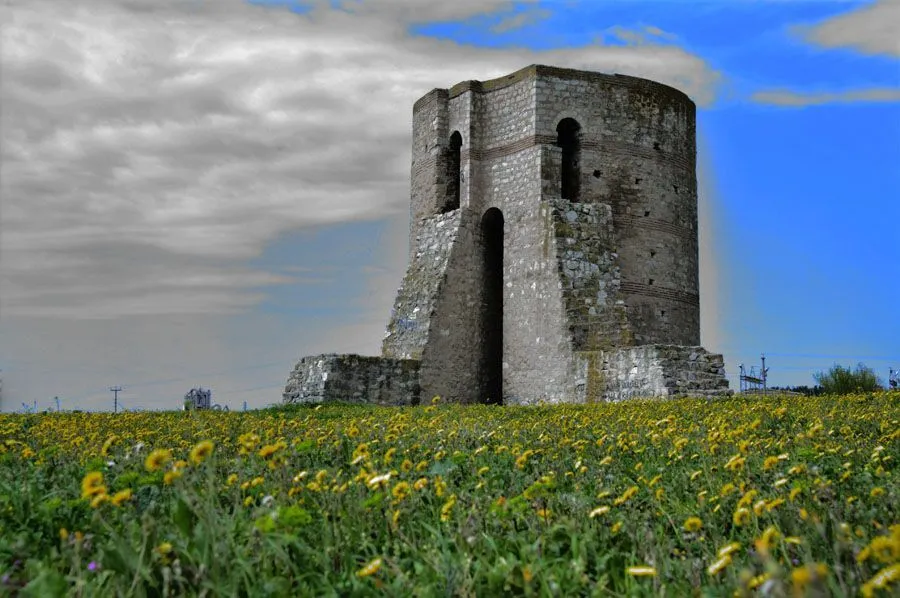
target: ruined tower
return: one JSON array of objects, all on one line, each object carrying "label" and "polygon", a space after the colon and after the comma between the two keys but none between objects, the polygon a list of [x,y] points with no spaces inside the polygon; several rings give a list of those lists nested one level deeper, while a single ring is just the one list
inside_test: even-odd
[{"label": "ruined tower", "polygon": [[448,401],[510,403],[615,401],[635,396],[713,396],[729,393],[722,357],[700,348],[695,105],[682,91],[640,78],[533,65],[497,80],[462,82],[449,89],[434,89],[414,104],[409,266],[397,296],[379,358],[324,355],[301,359],[288,381],[284,401],[354,400],[403,404],[438,395]]}]

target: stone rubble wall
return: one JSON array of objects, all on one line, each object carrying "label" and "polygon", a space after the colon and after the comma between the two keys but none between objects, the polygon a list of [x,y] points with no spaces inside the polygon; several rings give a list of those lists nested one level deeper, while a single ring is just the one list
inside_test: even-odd
[{"label": "stone rubble wall", "polygon": [[594,402],[601,401],[616,402],[636,398],[720,397],[732,395],[725,373],[723,355],[709,352],[698,346],[658,345],[645,345],[636,347],[617,349],[609,351],[580,352],[575,355],[581,374],[577,382],[578,386],[579,402]]},{"label": "stone rubble wall", "polygon": [[302,358],[291,373],[283,395],[283,402],[287,404],[343,402],[392,406],[415,405],[419,404],[419,362],[415,360],[394,359],[346,354],[322,354]]},{"label": "stone rubble wall", "polygon": [[441,293],[452,251],[455,245],[460,223],[460,209],[445,214],[441,214],[424,219],[420,224],[416,248],[398,293],[382,346],[382,353],[385,357],[399,359],[420,359],[428,339],[432,316]]}]

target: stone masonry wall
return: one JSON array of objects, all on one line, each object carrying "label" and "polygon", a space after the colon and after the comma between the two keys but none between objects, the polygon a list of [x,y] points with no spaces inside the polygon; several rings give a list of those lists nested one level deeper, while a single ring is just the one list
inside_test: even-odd
[{"label": "stone masonry wall", "polygon": [[284,403],[318,403],[334,401],[386,405],[415,405],[419,403],[419,361],[354,355],[324,354],[301,358],[289,377],[283,397]]},{"label": "stone masonry wall", "polygon": [[713,397],[730,395],[722,355],[710,353],[698,346],[653,345],[602,351],[577,353],[576,359],[582,374],[579,379],[579,402],[618,401],[634,398],[649,397],[673,398],[685,396]]},{"label": "stone masonry wall", "polygon": [[401,359],[420,359],[429,336],[431,321],[444,284],[451,252],[456,245],[461,213],[459,209],[451,212],[426,218],[420,223],[415,252],[412,254],[406,274],[400,286],[382,346],[382,353],[385,357]]}]

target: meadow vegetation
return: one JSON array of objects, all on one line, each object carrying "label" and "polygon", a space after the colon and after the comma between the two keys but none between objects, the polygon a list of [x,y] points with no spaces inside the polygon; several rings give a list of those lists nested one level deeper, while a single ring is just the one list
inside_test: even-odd
[{"label": "meadow vegetation", "polygon": [[331,405],[235,412],[0,414],[0,594],[28,596],[255,596],[498,595],[615,596],[888,596],[900,589],[900,490],[897,464],[900,459],[900,393],[877,392],[842,396],[743,398],[520,407],[432,405],[408,408]]}]

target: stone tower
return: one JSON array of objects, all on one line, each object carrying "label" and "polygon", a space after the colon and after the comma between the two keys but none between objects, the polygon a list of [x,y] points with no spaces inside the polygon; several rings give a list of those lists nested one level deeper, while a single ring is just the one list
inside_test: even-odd
[{"label": "stone tower", "polygon": [[414,104],[411,188],[410,261],[383,340],[382,358],[326,354],[302,359],[289,378],[284,401],[343,400],[403,404],[438,395],[448,401],[510,403],[615,401],[635,396],[712,396],[729,394],[722,357],[700,348],[699,307],[695,105],[685,94],[670,87],[639,78],[534,65],[490,82],[466,81],[448,89],[434,89]]}]

